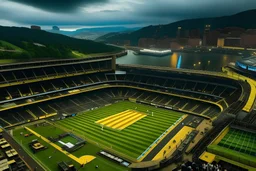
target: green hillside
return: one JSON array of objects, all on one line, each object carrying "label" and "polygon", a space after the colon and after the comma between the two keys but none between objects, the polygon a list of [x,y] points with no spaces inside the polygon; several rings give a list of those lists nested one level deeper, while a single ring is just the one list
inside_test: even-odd
[{"label": "green hillside", "polygon": [[140,38],[161,38],[165,37],[174,38],[176,37],[176,32],[178,27],[182,27],[182,28],[187,30],[196,29],[200,29],[201,31],[202,32],[206,24],[210,24],[211,25],[211,29],[214,30],[219,28],[232,27],[238,27],[246,29],[256,28],[256,23],[254,22],[253,22],[256,15],[256,10],[251,10],[243,12],[230,16],[211,18],[190,19],[186,20],[179,21],[172,23],[164,25],[150,26],[145,27],[139,30],[132,32],[132,33],[112,35],[110,34],[106,36],[102,36],[95,40],[98,40],[108,42],[127,40],[131,40],[131,45],[137,45]]},{"label": "green hillside", "polygon": [[5,41],[0,40],[0,49],[4,51],[4,50],[11,51],[21,52],[24,51],[24,50],[12,44]]},{"label": "green hillside", "polygon": [[[94,42],[89,40],[85,40],[77,39],[58,34],[50,33],[45,31],[39,30],[32,30],[28,28],[6,27],[0,26],[0,59],[25,60],[44,59],[57,58],[69,58],[85,56],[89,54],[102,53],[113,53],[121,51],[121,49],[117,47],[110,46],[100,43]],[[75,55],[74,51],[85,55],[78,55],[80,56]]]}]

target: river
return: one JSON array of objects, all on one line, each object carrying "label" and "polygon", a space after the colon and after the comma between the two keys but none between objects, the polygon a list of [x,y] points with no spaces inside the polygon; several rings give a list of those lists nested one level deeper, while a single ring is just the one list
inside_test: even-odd
[{"label": "river", "polygon": [[132,50],[128,50],[128,54],[124,56],[117,59],[117,64],[137,64],[144,65],[161,66],[175,68],[182,68],[191,69],[202,70],[217,71],[221,71],[221,67],[226,65],[231,62],[234,62],[242,58],[241,56],[212,53],[192,53],[176,52],[170,55],[165,56],[161,57],[157,57],[144,55],[135,55]]}]

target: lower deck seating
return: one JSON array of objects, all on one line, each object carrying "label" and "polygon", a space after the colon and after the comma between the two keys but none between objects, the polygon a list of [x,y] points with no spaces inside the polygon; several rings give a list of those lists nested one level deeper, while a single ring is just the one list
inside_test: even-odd
[{"label": "lower deck seating", "polygon": [[115,102],[116,100],[132,98],[151,104],[151,103],[159,105],[164,106],[172,107],[174,109],[197,114],[204,115],[212,117],[218,114],[220,110],[217,106],[202,102],[197,101],[190,99],[186,99],[153,92],[149,92],[141,90],[130,88],[106,88],[108,89],[103,89],[71,96],[59,99],[48,101],[19,108],[0,113],[0,123],[2,126],[6,126],[20,122],[24,122],[30,120],[36,119],[41,116],[44,116],[48,114],[58,113],[59,114],[71,114],[91,109],[97,107],[106,105]]},{"label": "lower deck seating", "polygon": [[[8,87],[4,88],[0,88],[0,94],[2,94],[0,101],[4,101],[14,99],[26,97],[33,95],[38,95],[47,92],[52,92],[71,88],[75,88],[78,86],[84,86],[93,84],[98,83],[106,83],[103,81],[119,84],[132,85],[140,87],[149,87],[155,90],[159,90],[188,97],[217,102],[235,93],[239,96],[240,89],[227,87],[221,87],[221,86],[204,83],[202,82],[198,83],[194,81],[175,80],[171,80],[171,78],[160,78],[148,76],[137,76],[132,74],[122,75],[118,75],[107,73],[99,73],[95,74],[90,74],[58,79],[39,82],[27,84]],[[233,102],[233,98],[227,100],[228,104]],[[216,90],[222,93],[215,94]],[[173,84],[170,83],[173,82]]]}]

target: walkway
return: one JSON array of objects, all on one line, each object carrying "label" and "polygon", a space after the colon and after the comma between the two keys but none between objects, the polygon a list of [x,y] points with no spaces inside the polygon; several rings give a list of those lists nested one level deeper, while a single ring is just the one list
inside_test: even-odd
[{"label": "walkway", "polygon": [[[189,115],[180,123],[168,134],[162,139],[163,140],[159,142],[155,147],[142,161],[149,161],[153,160],[153,159],[159,152],[160,151],[161,151],[170,140],[171,139],[180,131],[183,127],[185,125],[190,121],[191,121],[193,117],[194,117],[196,116]],[[184,125],[183,125],[182,123],[184,123]]]},{"label": "walkway", "polygon": [[232,70],[226,67],[227,68],[223,68],[223,72],[226,72],[229,77],[234,79],[239,80],[247,81],[251,88],[250,94],[248,100],[246,104],[243,108],[243,111],[248,112],[250,112],[253,108],[256,96],[256,81],[245,76],[244,76],[232,71]]}]

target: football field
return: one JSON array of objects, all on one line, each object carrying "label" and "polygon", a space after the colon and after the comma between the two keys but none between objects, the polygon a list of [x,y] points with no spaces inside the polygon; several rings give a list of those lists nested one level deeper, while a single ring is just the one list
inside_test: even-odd
[{"label": "football field", "polygon": [[107,106],[97,109],[85,112],[74,117],[69,118],[56,122],[56,124],[75,132],[83,137],[92,141],[100,146],[102,145],[111,149],[119,154],[123,154],[131,159],[135,160],[157,139],[171,126],[175,124],[183,115],[181,113],[163,109],[157,108],[151,106],[134,103],[126,101],[123,101]]},{"label": "football field", "polygon": [[122,112],[121,112],[115,115],[110,116],[106,118],[102,119],[98,121],[95,122],[99,124],[104,128],[105,125],[106,126],[110,128],[121,130],[129,126],[139,120],[143,118],[148,115],[138,112],[134,110],[127,110]]}]

